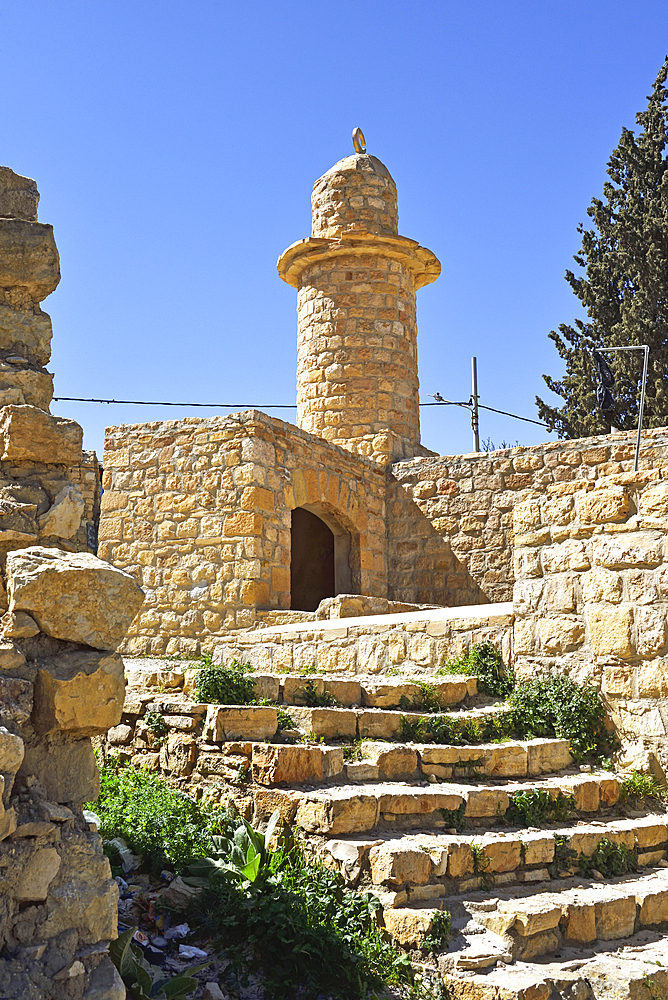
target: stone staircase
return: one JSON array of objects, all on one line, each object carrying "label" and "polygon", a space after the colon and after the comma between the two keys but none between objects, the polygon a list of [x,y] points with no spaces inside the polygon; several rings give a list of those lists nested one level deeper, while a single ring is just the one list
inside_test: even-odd
[{"label": "stone staircase", "polygon": [[[109,733],[109,745],[134,762],[160,770],[173,785],[215,802],[233,802],[241,814],[261,825],[276,808],[300,837],[308,854],[340,873],[352,890],[374,893],[380,899],[385,927],[428,978],[443,978],[451,997],[538,1000],[619,996],[662,1000],[668,952],[661,933],[668,927],[668,818],[658,803],[632,811],[620,797],[624,776],[575,764],[564,739],[498,740],[498,724],[508,706],[478,693],[476,679],[459,675],[427,678],[443,709],[437,714],[419,709],[426,676],[253,674],[256,697],[275,703],[227,707],[194,702],[193,672],[189,665],[126,661],[129,683],[122,724]],[[422,947],[438,926],[437,911],[451,914],[450,939],[432,955]],[[614,877],[594,867],[604,848],[615,858],[631,859],[632,869]],[[440,719],[456,737],[452,744],[428,742],[422,720]],[[543,818],[530,825],[519,808],[527,799],[540,804]],[[335,704],[309,706],[303,701],[328,695]],[[162,736],[155,733],[155,718],[162,719]]]}]

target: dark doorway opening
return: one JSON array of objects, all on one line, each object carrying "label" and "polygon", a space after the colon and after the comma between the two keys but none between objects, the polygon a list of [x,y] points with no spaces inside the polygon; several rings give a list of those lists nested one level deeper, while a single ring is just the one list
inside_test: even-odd
[{"label": "dark doorway opening", "polygon": [[335,568],[335,536],[326,523],[318,516],[303,508],[297,508],[292,511],[291,546],[291,609],[307,611],[314,611],[322,600],[336,595]]}]

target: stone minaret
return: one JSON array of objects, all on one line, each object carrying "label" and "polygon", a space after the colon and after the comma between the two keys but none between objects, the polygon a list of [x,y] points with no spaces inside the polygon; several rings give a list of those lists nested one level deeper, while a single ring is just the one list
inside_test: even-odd
[{"label": "stone minaret", "polygon": [[355,154],[340,160],[315,183],[312,196],[312,236],[290,246],[278,260],[279,276],[298,290],[298,426],[339,446],[386,464],[398,459],[428,454],[420,445],[417,357],[416,290],[438,278],[441,263],[417,242],[398,235],[397,188],[386,167],[363,149],[364,136],[356,129]]}]

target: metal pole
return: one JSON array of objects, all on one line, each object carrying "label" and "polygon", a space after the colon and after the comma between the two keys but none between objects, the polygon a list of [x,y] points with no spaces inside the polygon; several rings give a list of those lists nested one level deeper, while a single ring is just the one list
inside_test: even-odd
[{"label": "metal pole", "polygon": [[473,449],[476,453],[480,451],[479,438],[479,421],[478,400],[477,377],[477,358],[473,356],[471,360],[472,366],[472,381],[471,412],[471,419],[473,435]]},{"label": "metal pole", "polygon": [[639,467],[639,459],[640,443],[644,409],[646,382],[647,378],[648,366],[649,346],[644,346],[644,358],[642,382],[640,403],[639,410],[638,428],[635,454],[634,471],[637,472]]}]

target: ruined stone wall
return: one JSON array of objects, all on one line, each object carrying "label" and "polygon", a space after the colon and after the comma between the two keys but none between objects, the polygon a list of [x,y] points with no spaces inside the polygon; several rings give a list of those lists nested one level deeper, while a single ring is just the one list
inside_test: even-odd
[{"label": "ruined stone wall", "polygon": [[[561,441],[482,454],[445,456],[393,464],[388,489],[388,554],[389,562],[388,597],[393,600],[458,606],[511,600],[514,578],[512,508],[526,491],[544,491],[552,484],[596,480],[609,475],[632,470],[635,445],[635,431],[569,441]],[[643,432],[639,467],[652,468],[668,463],[668,429],[662,428]]]},{"label": "ruined stone wall", "polygon": [[82,519],[86,534],[85,544],[88,549],[96,554],[97,549],[97,535],[99,527],[101,491],[101,472],[96,452],[83,450],[80,464],[68,470],[67,479],[77,487],[83,499],[84,505]]},{"label": "ruined stone wall", "polygon": [[143,599],[135,580],[86,553],[98,494],[95,456],[81,453],[82,429],[74,422],[49,414],[52,376],[42,367],[50,357],[51,325],[39,304],[59,283],[59,262],[51,228],[37,223],[37,191],[33,181],[0,167],[0,612],[0,768],[0,996],[9,1000],[124,1000],[126,990],[106,955],[108,942],[117,935],[117,890],[98,835],[83,817],[82,802],[98,797],[99,780],[89,736],[103,732],[120,719],[124,694],[123,662],[114,651]]},{"label": "ruined stone wall", "polygon": [[289,609],[291,509],[304,505],[333,517],[351,536],[352,589],[371,596],[386,597],[385,474],[380,467],[255,410],[224,417],[128,425],[107,429],[99,555],[136,576],[147,593],[143,611],[131,627],[124,649],[135,654],[181,653],[191,655],[212,647],[214,637],[255,623],[258,609]]},{"label": "ruined stone wall", "polygon": [[544,494],[530,496],[517,504],[514,513],[515,550],[514,623],[515,668],[520,680],[556,669],[567,672],[579,681],[589,680],[602,690],[619,733],[626,741],[641,740],[655,744],[664,766],[668,766],[668,494],[668,467],[645,472],[619,474],[595,480],[550,485]]}]

